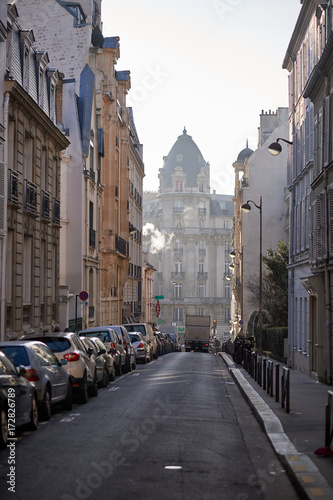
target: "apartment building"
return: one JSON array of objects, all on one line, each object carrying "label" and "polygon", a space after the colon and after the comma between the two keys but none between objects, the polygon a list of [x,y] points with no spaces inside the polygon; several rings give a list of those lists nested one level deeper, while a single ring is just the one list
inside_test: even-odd
[{"label": "apartment building", "polygon": [[[160,185],[159,193],[154,198],[149,192],[144,203],[144,219],[145,245],[147,246],[149,261],[157,271],[154,275],[153,297],[161,296],[159,317],[154,313],[154,322],[159,324],[161,329],[175,325],[182,336],[186,314],[211,315],[211,321],[217,320],[217,337],[221,340],[229,336],[231,297],[231,286],[226,277],[225,269],[232,261],[228,254],[231,248],[233,207],[231,196],[210,193],[210,165],[205,160],[199,148],[184,128],[183,132],[178,138],[167,156],[163,157],[164,163],[159,173]],[[157,300],[153,300],[154,312]]]},{"label": "apartment building", "polygon": [[288,181],[290,193],[290,249],[289,282],[290,295],[289,302],[289,363],[294,368],[308,373],[321,381],[331,384],[333,355],[332,346],[332,310],[333,306],[332,287],[333,240],[332,236],[333,194],[333,151],[332,142],[333,62],[332,3],[329,1],[320,3],[304,0],[299,16],[289,43],[282,66],[289,72],[289,109],[290,113],[289,128],[289,139],[293,141],[292,156],[289,167]]},{"label": "apartment building", "polygon": [[56,125],[56,90],[59,78],[58,70],[51,68],[48,53],[43,50],[36,50],[34,34],[31,26],[22,24],[15,4],[7,4],[6,14],[1,3],[2,39],[0,47],[5,65],[4,78],[1,82],[3,109],[1,106],[1,155],[0,159],[1,179],[1,212],[1,340],[15,339],[26,333],[48,331],[59,321],[60,314],[58,301],[60,278],[60,177],[61,153],[68,145],[69,141]]}]

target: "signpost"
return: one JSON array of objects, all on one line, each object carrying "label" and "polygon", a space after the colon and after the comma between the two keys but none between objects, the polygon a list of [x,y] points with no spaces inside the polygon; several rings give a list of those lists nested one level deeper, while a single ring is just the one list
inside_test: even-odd
[{"label": "signpost", "polygon": [[75,295],[75,332],[77,332],[77,302],[78,296],[82,302],[85,302],[88,298],[88,292],[84,291],[82,291],[77,295]]},{"label": "signpost", "polygon": [[160,315],[160,305],[159,300],[157,300],[156,307],[156,313],[158,319]]}]

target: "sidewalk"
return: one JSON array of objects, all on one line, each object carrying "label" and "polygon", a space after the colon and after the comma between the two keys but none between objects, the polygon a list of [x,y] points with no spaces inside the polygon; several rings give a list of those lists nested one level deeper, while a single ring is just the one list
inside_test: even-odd
[{"label": "sidewalk", "polygon": [[276,402],[275,397],[271,397],[263,389],[241,366],[234,363],[231,356],[223,352],[220,355],[228,367],[235,381],[253,410],[256,417],[264,429],[276,453],[298,489],[301,498],[312,499],[333,499],[333,457],[326,458],[315,455],[314,450],[325,446],[325,407],[327,403],[329,390],[333,390],[332,386],[328,386],[315,381],[306,374],[290,369],[290,414],[281,408],[281,402]]}]

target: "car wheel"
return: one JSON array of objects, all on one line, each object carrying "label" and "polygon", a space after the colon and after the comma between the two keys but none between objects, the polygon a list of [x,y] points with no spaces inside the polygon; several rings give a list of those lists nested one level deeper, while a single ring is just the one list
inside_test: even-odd
[{"label": "car wheel", "polygon": [[87,403],[88,399],[88,393],[87,378],[85,373],[80,387],[78,393],[78,402],[82,404],[83,404]]},{"label": "car wheel", "polygon": [[97,374],[95,371],[94,378],[92,386],[89,389],[89,395],[93,397],[96,397],[98,394],[99,387],[98,386],[98,381]]},{"label": "car wheel", "polygon": [[48,385],[45,390],[43,401],[42,401],[40,409],[40,418],[46,421],[50,420],[51,416],[52,416],[51,399],[51,393],[50,388]]},{"label": "car wheel", "polygon": [[116,370],[114,366],[114,364],[112,370],[112,371],[110,375],[110,381],[113,382],[115,381],[116,377]]},{"label": "car wheel", "polygon": [[37,395],[34,395],[32,401],[32,406],[30,416],[30,421],[27,427],[29,428],[27,429],[33,431],[37,429],[38,425],[38,410]]},{"label": "car wheel", "polygon": [[106,367],[105,367],[103,375],[102,384],[101,382],[102,387],[107,387],[109,385],[110,379],[109,373]]},{"label": "car wheel", "polygon": [[3,409],[1,410],[0,419],[1,428],[0,437],[0,448],[5,448],[7,444],[8,436],[8,423],[7,412]]},{"label": "car wheel", "polygon": [[68,383],[66,398],[67,399],[63,400],[61,405],[63,410],[70,411],[71,411],[73,406],[72,399],[72,386],[70,380]]}]

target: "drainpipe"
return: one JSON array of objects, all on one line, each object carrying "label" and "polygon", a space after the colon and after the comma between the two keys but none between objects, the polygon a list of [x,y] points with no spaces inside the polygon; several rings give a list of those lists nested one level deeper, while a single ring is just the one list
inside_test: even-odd
[{"label": "drainpipe", "polygon": [[[5,332],[6,296],[5,283],[6,285],[6,253],[7,233],[7,229],[5,225],[5,230],[4,237],[2,240],[1,263],[0,261],[1,269],[1,294],[0,325],[1,331],[0,336],[0,340],[2,341],[6,340],[4,336]],[[4,101],[4,122],[5,136],[6,138],[4,146],[4,215],[4,221],[7,225],[7,211],[8,189],[8,120],[8,113],[9,107],[10,93],[6,91]]]}]

